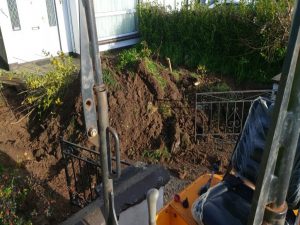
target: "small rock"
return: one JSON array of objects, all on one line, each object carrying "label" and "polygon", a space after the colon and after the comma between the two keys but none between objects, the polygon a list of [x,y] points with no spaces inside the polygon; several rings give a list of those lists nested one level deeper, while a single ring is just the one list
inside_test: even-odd
[{"label": "small rock", "polygon": [[60,149],[59,151],[54,152],[54,155],[56,159],[61,159],[62,158],[62,154]]},{"label": "small rock", "polygon": [[38,149],[34,151],[33,152],[34,157],[38,160],[42,159],[45,155],[45,150],[43,149]]},{"label": "small rock", "polygon": [[182,180],[186,178],[187,174],[187,172],[186,171],[183,171],[179,172],[179,178]]},{"label": "small rock", "polygon": [[181,147],[184,148],[188,148],[191,144],[190,138],[188,134],[187,133],[183,133],[181,136]]},{"label": "small rock", "polygon": [[179,147],[181,142],[180,140],[180,136],[181,130],[178,124],[179,123],[176,123],[175,128],[174,140],[172,145],[171,152],[176,154],[180,148]]}]

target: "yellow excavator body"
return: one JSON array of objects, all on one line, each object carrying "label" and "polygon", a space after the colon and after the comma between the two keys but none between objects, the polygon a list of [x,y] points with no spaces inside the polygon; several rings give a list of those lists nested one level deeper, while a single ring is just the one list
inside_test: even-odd
[{"label": "yellow excavator body", "polygon": [[[185,208],[181,202],[182,201],[175,201],[174,199],[170,201],[167,205],[158,212],[156,221],[157,225],[197,225],[196,221],[192,218],[191,208],[195,200],[199,197],[198,192],[199,194],[199,187],[205,186],[209,180],[212,174],[204,174],[197,179],[187,187],[183,191],[178,194],[181,200],[187,200],[188,204]],[[223,178],[223,176],[214,174],[212,178],[211,187],[219,183]]]},{"label": "yellow excavator body", "polygon": [[[205,186],[209,180],[212,174],[203,174],[178,194],[181,200],[187,199],[189,203],[188,207],[184,208],[181,202],[177,202],[173,199],[164,207],[157,213],[156,221],[156,225],[198,225],[194,219],[191,213],[191,208],[196,199],[200,196],[198,195],[199,191],[199,187]],[[223,180],[223,176],[221,175],[214,174],[211,183],[211,188]],[[298,210],[292,210],[297,217],[298,213]]]}]

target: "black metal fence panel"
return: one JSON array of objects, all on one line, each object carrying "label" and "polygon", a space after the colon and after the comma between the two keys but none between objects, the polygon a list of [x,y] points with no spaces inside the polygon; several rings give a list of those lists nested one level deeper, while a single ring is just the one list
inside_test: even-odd
[{"label": "black metal fence panel", "polygon": [[[101,174],[100,153],[92,149],[89,149],[72,143],[64,140],[61,140],[61,146],[62,154],[65,165],[65,169],[67,185],[68,190],[71,203],[80,207],[83,207],[87,205],[98,197],[101,189],[102,178]],[[127,166],[131,164],[121,161],[122,165]],[[112,161],[115,161],[115,158],[112,158]]]},{"label": "black metal fence panel", "polygon": [[237,139],[242,129],[248,114],[249,109],[254,99],[255,99],[259,96],[269,98],[275,98],[274,94],[272,90],[248,90],[246,91],[211,92],[197,93],[196,94],[194,132],[196,141],[202,140],[203,141],[212,141],[215,143],[215,147],[219,150],[224,149],[226,145],[235,145]]}]

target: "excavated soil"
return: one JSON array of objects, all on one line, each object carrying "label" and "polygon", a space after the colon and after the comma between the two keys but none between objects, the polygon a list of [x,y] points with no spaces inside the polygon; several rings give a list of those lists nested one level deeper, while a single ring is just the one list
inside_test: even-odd
[{"label": "excavated soil", "polygon": [[[182,180],[184,184],[194,179],[204,172],[209,170],[211,163],[221,160],[221,172],[226,169],[233,146],[224,147],[221,151],[216,149],[214,141],[195,141],[194,134],[194,97],[197,90],[194,85],[195,79],[190,76],[188,70],[181,70],[181,80],[177,81],[167,69],[160,69],[160,74],[166,82],[164,89],[146,68],[145,63],[140,62],[135,73],[129,72],[118,72],[114,75],[118,85],[109,88],[108,94],[110,125],[116,129],[120,137],[122,158],[130,162],[141,161],[160,163],[169,168],[174,178],[168,188],[167,200],[182,187],[178,181]],[[62,106],[56,109],[55,113],[40,120],[33,115],[22,118],[26,113],[19,111],[22,97],[14,87],[6,87],[2,90],[4,97],[0,103],[0,163],[4,165],[10,159],[12,167],[21,168],[25,174],[24,185],[29,185],[31,190],[22,213],[30,216],[34,224],[58,224],[80,208],[69,205],[65,177],[64,166],[61,159],[60,141],[61,137],[73,142],[90,147],[86,141],[79,79],[76,79],[65,95]],[[103,63],[106,68],[114,68],[114,62],[109,58],[104,58]],[[166,149],[165,157],[155,157],[152,153],[159,149]],[[215,76],[207,80],[202,80],[203,84],[219,81]]]}]

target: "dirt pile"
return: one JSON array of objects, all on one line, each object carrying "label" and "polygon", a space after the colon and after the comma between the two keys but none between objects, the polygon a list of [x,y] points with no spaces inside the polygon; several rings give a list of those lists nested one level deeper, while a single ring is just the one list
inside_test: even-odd
[{"label": "dirt pile", "polygon": [[109,103],[110,123],[112,127],[115,127],[120,137],[121,147],[121,151],[130,153],[130,151],[134,152],[139,149],[154,148],[160,145],[159,137],[163,128],[162,118],[157,109],[155,102],[154,95],[150,92],[140,76],[136,75],[133,77],[123,75],[119,81],[121,89],[110,93],[108,98]]},{"label": "dirt pile", "polygon": [[[121,73],[114,74],[118,87],[113,89],[108,86],[108,99],[109,107],[110,125],[116,129],[120,137],[121,146],[121,150],[123,154],[133,159],[141,156],[144,151],[149,151],[159,149],[166,147],[172,153],[177,154],[180,148],[184,147],[184,149],[191,147],[191,137],[193,129],[192,116],[192,110],[182,96],[179,89],[172,79],[172,75],[165,69],[159,68],[156,75],[149,71],[143,60],[138,66],[137,73],[133,74]],[[29,125],[32,143],[33,152],[38,160],[48,154],[53,155],[60,159],[59,140],[62,137],[76,143],[86,145],[85,138],[85,131],[82,107],[82,100],[80,94],[80,82],[78,78],[67,91],[63,104],[56,112],[55,116],[51,116],[42,121],[33,120]],[[161,84],[159,79],[164,79],[165,84]],[[158,80],[156,76],[160,76]]]},{"label": "dirt pile", "polygon": [[[195,83],[198,79],[191,77],[189,71],[183,70],[174,74],[160,64],[149,59],[141,60],[134,71],[115,71],[115,61],[109,58],[103,58],[104,67],[116,72],[110,74],[117,84],[113,87],[108,86],[108,97],[110,125],[116,129],[119,134],[123,158],[133,160],[140,160],[150,162],[165,162],[168,167],[173,168],[180,174],[187,173],[189,178],[194,177],[191,172],[186,172],[186,164],[190,163],[196,167],[209,166],[214,160],[221,160],[224,166],[228,164],[230,150],[222,152],[216,151],[213,141],[209,142],[196,142],[194,138],[194,95],[196,91]],[[61,137],[75,143],[90,147],[86,140],[82,104],[80,93],[80,82],[79,77],[69,88],[64,97],[62,105],[54,114],[41,121],[30,119],[29,125],[31,148],[34,156],[38,161],[50,154],[58,160],[62,157],[59,142]],[[201,81],[210,85],[218,79],[213,78]],[[184,162],[179,167],[178,162]]]},{"label": "dirt pile", "polygon": [[[194,138],[194,97],[196,90],[194,83],[198,80],[190,76],[190,71],[183,70],[174,74],[160,64],[149,60],[139,62],[135,71],[115,71],[115,62],[109,58],[103,58],[104,67],[116,72],[110,74],[118,85],[108,87],[108,97],[110,125],[116,129],[120,138],[122,158],[131,161],[137,160],[157,163],[161,162],[182,179],[194,179],[201,174],[204,170],[208,170],[210,163],[220,159],[224,166],[227,165],[231,149],[224,151],[216,151],[213,142],[197,142]],[[90,147],[86,140],[82,104],[80,93],[80,82],[79,77],[68,89],[64,97],[62,106],[45,118],[39,119],[33,115],[12,126],[11,123],[14,119],[8,107],[0,107],[0,119],[2,127],[0,133],[0,150],[6,152],[15,162],[21,155],[23,168],[28,172],[33,192],[30,198],[29,210],[25,213],[34,213],[33,219],[35,224],[54,224],[64,219],[77,209],[68,204],[68,192],[66,185],[64,170],[64,165],[61,159],[60,140],[62,138],[78,144]],[[15,90],[7,89],[5,94],[11,108],[16,108],[19,103]]]}]

